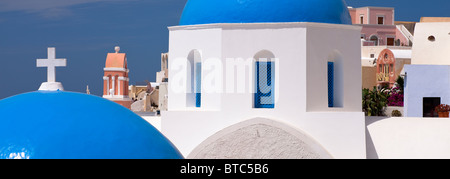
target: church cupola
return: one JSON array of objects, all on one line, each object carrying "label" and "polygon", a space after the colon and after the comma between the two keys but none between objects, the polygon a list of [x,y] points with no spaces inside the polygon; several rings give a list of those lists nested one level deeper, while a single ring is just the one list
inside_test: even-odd
[{"label": "church cupola", "polygon": [[[63,91],[61,82],[56,82],[55,67],[64,67],[67,63],[67,59],[55,59],[55,48],[51,47],[48,51],[48,59],[37,59],[37,67],[48,67],[47,81],[42,84],[40,89],[36,91],[20,94],[0,100],[0,159],[183,159],[183,155],[178,150],[167,138],[148,122],[131,111],[115,103],[96,96],[75,92]],[[115,74],[117,73],[105,70],[105,74]],[[24,106],[29,108],[24,111]],[[114,101],[118,95],[114,95]]]}]

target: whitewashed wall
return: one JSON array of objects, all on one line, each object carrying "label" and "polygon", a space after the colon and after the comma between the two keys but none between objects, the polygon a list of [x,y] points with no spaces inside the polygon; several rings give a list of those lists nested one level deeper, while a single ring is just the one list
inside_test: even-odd
[{"label": "whitewashed wall", "polygon": [[[359,49],[360,45],[360,27],[343,25],[308,23],[280,23],[276,24],[219,24],[170,27],[169,68],[169,110],[162,113],[162,131],[178,148],[186,157],[199,145],[204,141],[227,127],[255,118],[262,118],[279,122],[301,131],[310,136],[328,152],[334,158],[366,158],[365,141],[365,126],[364,115],[361,111],[360,103],[361,93],[361,58]],[[213,59],[219,59],[224,65],[228,62],[229,58],[246,60],[253,57],[262,50],[268,50],[277,58],[275,88],[275,109],[253,109],[253,84],[254,66],[251,65],[246,73],[232,79],[241,80],[250,85],[242,91],[227,92],[227,78],[221,82],[223,91],[218,93],[208,93],[202,94],[202,108],[186,108],[186,95],[175,91],[173,87],[179,85],[184,78],[176,73],[184,66],[174,62],[178,59],[186,58],[192,49],[200,50],[204,63]],[[343,107],[331,109],[327,107],[327,62],[331,54],[337,50],[342,54],[343,64],[349,66],[344,68],[344,84]],[[205,67],[203,71],[205,79],[209,71]],[[227,73],[227,68],[223,68],[223,73]]]},{"label": "whitewashed wall", "polygon": [[450,159],[450,118],[391,118],[369,117],[367,119],[367,158],[372,159],[376,158],[383,159]]},{"label": "whitewashed wall", "polygon": [[[361,48],[358,33],[354,33],[359,29],[345,26],[338,28],[329,25],[320,24],[308,27],[307,38],[307,81],[307,111],[315,112],[326,111],[337,111],[358,112],[362,110],[361,103],[361,88],[362,84],[361,77]],[[335,96],[334,101],[334,108],[328,108],[328,96],[327,61],[334,62],[335,66],[334,83]]]},{"label": "whitewashed wall", "polygon": [[[449,61],[450,54],[450,50],[448,50],[450,47],[450,22],[435,22],[431,23],[417,23],[415,29],[414,37],[414,41],[411,64],[418,64],[441,65],[450,65],[450,59]],[[430,41],[427,39],[431,36],[435,36],[435,41]]]}]

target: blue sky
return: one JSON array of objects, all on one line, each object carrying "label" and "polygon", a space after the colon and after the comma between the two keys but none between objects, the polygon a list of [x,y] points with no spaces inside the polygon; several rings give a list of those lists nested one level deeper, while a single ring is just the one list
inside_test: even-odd
[{"label": "blue sky", "polygon": [[[121,45],[121,52],[127,53],[130,71],[131,83],[147,80],[155,81],[155,73],[160,69],[160,54],[168,50],[168,32],[167,27],[177,25],[186,0],[0,0],[0,82],[0,99],[18,94],[37,90],[42,82],[46,81],[46,68],[36,68],[36,58],[47,58],[47,47],[56,47],[56,58],[67,58],[69,66],[62,68],[57,68],[57,81],[62,82],[67,91],[85,92],[86,85],[90,86],[91,92],[96,95],[102,95],[103,83],[102,79],[105,60],[107,52],[114,52],[114,46]],[[347,0],[347,4],[354,7],[369,6],[396,7],[396,20],[417,21],[423,16],[441,16],[450,17],[450,1],[442,0],[412,1],[408,0]]]}]

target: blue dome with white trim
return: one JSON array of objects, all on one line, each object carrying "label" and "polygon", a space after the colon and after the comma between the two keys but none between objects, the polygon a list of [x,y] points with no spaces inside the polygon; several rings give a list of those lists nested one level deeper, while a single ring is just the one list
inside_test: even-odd
[{"label": "blue dome with white trim", "polygon": [[312,22],[321,23],[344,24],[352,24],[351,18],[346,4],[344,0],[188,0],[184,9],[179,25],[194,25],[203,24],[226,23],[272,23],[295,22]]},{"label": "blue dome with white trim", "polygon": [[184,158],[173,144],[149,123],[131,111],[114,102],[95,96],[78,93],[58,91],[38,91],[27,93],[0,100],[0,158],[5,159],[13,158],[38,159],[179,159]]}]

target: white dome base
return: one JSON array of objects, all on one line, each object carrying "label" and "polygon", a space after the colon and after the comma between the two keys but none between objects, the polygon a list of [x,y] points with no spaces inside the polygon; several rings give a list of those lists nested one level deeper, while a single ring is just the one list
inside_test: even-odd
[{"label": "white dome base", "polygon": [[42,83],[39,89],[41,91],[64,91],[64,89],[62,83],[58,82],[46,82]]}]

